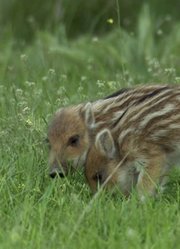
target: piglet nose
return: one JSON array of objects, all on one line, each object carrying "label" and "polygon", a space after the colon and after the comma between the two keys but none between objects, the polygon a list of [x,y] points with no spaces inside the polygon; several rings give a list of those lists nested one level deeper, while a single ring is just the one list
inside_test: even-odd
[{"label": "piglet nose", "polygon": [[64,178],[65,176],[63,172],[56,170],[52,170],[49,174],[50,177],[52,178],[59,177]]}]

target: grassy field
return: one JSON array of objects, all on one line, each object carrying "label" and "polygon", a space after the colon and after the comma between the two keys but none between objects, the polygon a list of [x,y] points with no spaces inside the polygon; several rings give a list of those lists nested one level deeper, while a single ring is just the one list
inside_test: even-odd
[{"label": "grassy field", "polygon": [[65,179],[50,179],[48,175],[48,149],[44,143],[48,123],[53,113],[58,107],[96,99],[112,92],[122,87],[132,86],[137,84],[164,83],[180,84],[180,43],[180,23],[176,23],[170,31],[163,33],[159,29],[155,30],[146,9],[140,15],[136,33],[131,34],[119,29],[100,37],[92,36],[83,36],[77,39],[69,41],[63,34],[63,29],[60,36],[53,36],[46,32],[38,32],[32,44],[25,46],[20,49],[11,37],[0,43],[0,159],[1,163],[0,172],[0,248],[5,249],[15,248],[19,249],[72,248],[70,249],[112,248],[180,249],[180,174],[177,170],[172,172],[171,179],[164,194],[156,200],[149,200],[143,205],[139,203],[134,192],[131,199],[126,200],[117,193],[114,197],[102,192],[97,198],[93,199],[85,180],[82,171]]}]

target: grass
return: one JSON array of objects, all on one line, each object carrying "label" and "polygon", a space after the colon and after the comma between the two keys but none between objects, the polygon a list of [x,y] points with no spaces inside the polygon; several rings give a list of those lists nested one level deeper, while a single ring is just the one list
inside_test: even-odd
[{"label": "grass", "polygon": [[[180,248],[180,215],[179,211],[180,203],[180,196],[179,171],[172,172],[171,181],[164,194],[156,200],[149,200],[144,205],[140,205],[134,192],[131,199],[126,200],[117,193],[114,197],[106,193],[102,193],[93,201],[82,171],[65,179],[51,180],[48,175],[48,150],[42,139],[46,136],[47,124],[51,116],[58,107],[96,99],[112,92],[121,87],[135,85],[139,83],[168,83],[180,84],[179,57],[179,40],[180,36],[179,23],[176,23],[170,32],[158,36],[146,8],[139,18],[136,34],[129,34],[122,30],[116,30],[102,37],[91,37],[85,36],[69,42],[63,34],[59,38],[44,32],[37,33],[35,41],[31,45],[19,49],[11,37],[0,44],[0,156],[1,160],[0,175],[0,248],[27,248],[49,248],[53,249],[60,248],[129,248],[144,248],[163,249]],[[84,219],[79,220],[82,214]]]}]

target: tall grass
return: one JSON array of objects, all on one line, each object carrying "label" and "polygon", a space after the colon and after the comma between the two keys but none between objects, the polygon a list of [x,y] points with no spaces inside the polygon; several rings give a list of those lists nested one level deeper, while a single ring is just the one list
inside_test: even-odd
[{"label": "tall grass", "polygon": [[[4,42],[0,44],[0,157],[1,164],[0,171],[0,247],[4,249],[8,248],[83,248],[141,248],[168,249],[179,248],[180,219],[179,210],[180,202],[179,171],[173,171],[166,192],[156,200],[149,199],[146,204],[140,205],[136,197],[136,193],[132,193],[132,198],[128,200],[124,199],[118,192],[114,195],[103,193],[94,201],[85,181],[83,172],[78,172],[74,175],[65,179],[59,179],[51,180],[48,175],[48,149],[43,142],[47,131],[47,123],[54,112],[58,107],[96,99],[112,92],[121,87],[128,86],[133,86],[140,83],[146,84],[153,83],[168,83],[180,84],[179,57],[180,23],[176,22],[168,33],[156,26],[149,7],[145,5],[140,13],[133,33],[118,28],[109,33],[102,36],[96,35],[86,35],[70,41],[65,34],[63,29],[56,35],[46,31],[40,31],[36,33],[36,37],[29,46],[18,47],[16,39],[12,37],[3,37]],[[79,218],[84,211],[83,219],[78,223]]]}]

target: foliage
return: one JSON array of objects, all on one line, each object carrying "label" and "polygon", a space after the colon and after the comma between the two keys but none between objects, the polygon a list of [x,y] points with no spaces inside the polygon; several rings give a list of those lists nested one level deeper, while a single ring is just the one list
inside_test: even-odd
[{"label": "foliage", "polygon": [[[55,110],[61,106],[97,99],[122,87],[133,86],[137,84],[166,83],[179,84],[180,25],[176,13],[178,9],[169,7],[170,2],[152,1],[148,4],[141,6],[140,1],[124,1],[120,6],[129,6],[123,16],[132,13],[132,27],[124,29],[112,26],[111,20],[108,25],[112,32],[106,32],[107,18],[111,18],[118,22],[113,16],[108,15],[100,20],[91,30],[87,29],[86,35],[70,40],[66,34],[74,28],[73,36],[86,31],[86,26],[80,26],[80,19],[76,24],[73,19],[79,12],[72,18],[63,19],[63,25],[57,30],[49,20],[45,20],[44,15],[37,14],[38,24],[31,32],[24,33],[23,12],[28,11],[33,11],[38,8],[39,12],[46,13],[52,10],[48,1],[44,1],[43,10],[39,6],[40,1],[32,2],[31,10],[26,10],[22,7],[25,2],[17,0],[6,1],[2,0],[0,9],[5,27],[10,26],[13,20],[16,31],[12,35],[8,28],[4,32],[0,45],[0,156],[1,160],[0,175],[0,244],[2,249],[11,248],[73,248],[141,248],[168,249],[179,248],[180,218],[179,212],[180,196],[179,171],[172,171],[171,180],[164,194],[154,201],[150,199],[143,206],[139,203],[134,192],[129,200],[124,199],[118,192],[114,195],[103,193],[95,199],[91,196],[82,172],[76,172],[71,178],[51,180],[48,175],[48,150],[44,142],[47,130],[47,124]],[[69,0],[61,2],[65,9],[69,9],[69,15],[71,15],[76,1],[72,1],[71,12]],[[90,10],[95,1],[81,1]],[[24,45],[24,38],[28,39],[35,34],[30,45]],[[8,14],[11,8],[19,4],[16,13]],[[172,15],[170,20],[165,16],[168,11]],[[98,7],[96,11],[97,15],[101,13]],[[152,6],[156,6],[152,15]],[[92,17],[96,16],[92,10]],[[87,21],[91,19],[90,13]],[[18,39],[22,39],[22,45]],[[51,1],[52,6],[55,1]],[[96,1],[100,5],[101,1]]]},{"label": "foliage", "polygon": [[23,0],[0,0],[0,24],[2,36],[10,32],[19,42],[23,43],[24,41],[29,42],[33,40],[37,31],[50,31],[51,33],[58,32],[63,29],[68,37],[75,37],[81,34],[102,34],[120,26],[126,30],[133,31],[136,29],[136,23],[140,13],[144,7],[143,6],[148,3],[151,17],[156,24],[156,28],[163,32],[169,30],[179,18],[179,13],[180,5],[178,0],[167,1],[161,0],[158,1],[154,0],[149,1],[135,0],[137,1],[129,0],[124,1],[116,0],[111,1],[109,0],[96,0],[88,1],[80,0],[76,1],[68,0],[33,0],[30,2]]}]

